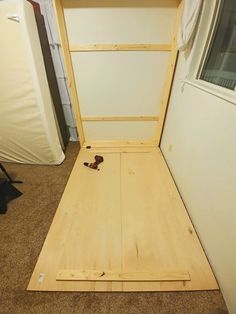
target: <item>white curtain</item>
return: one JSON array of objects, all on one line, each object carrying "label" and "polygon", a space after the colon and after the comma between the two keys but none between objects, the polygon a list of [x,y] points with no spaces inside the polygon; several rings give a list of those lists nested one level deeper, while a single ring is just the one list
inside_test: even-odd
[{"label": "white curtain", "polygon": [[191,42],[192,37],[195,32],[201,7],[202,1],[203,0],[184,0],[184,6],[182,18],[181,20],[179,33],[178,37],[178,41],[177,45],[179,50],[183,51],[188,49]]}]

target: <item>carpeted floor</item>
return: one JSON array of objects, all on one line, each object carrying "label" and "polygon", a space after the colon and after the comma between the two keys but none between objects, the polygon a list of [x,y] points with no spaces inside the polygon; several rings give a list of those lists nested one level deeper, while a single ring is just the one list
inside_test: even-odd
[{"label": "carpeted floor", "polygon": [[79,148],[78,143],[70,143],[67,149],[65,162],[60,166],[40,166],[9,164],[4,164],[13,176],[24,181],[22,185],[16,186],[25,194],[10,203],[6,215],[0,215],[0,235],[1,239],[0,258],[0,314],[56,314],[60,313],[65,314],[79,313],[88,314],[142,314],[157,313],[204,314],[224,314],[228,313],[222,294],[218,291],[155,293],[75,293],[27,292],[26,288],[50,226],[53,217],[76,158]]}]

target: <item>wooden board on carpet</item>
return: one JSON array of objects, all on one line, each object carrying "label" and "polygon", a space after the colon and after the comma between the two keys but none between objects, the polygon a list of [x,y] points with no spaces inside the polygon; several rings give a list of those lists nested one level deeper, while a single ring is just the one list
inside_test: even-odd
[{"label": "wooden board on carpet", "polygon": [[[90,150],[82,148],[80,152],[71,174],[30,281],[28,290],[47,291],[173,291],[218,289],[218,285],[172,178],[159,149],[152,148],[148,151],[127,149],[124,153],[122,149],[111,152],[104,150],[104,162],[99,165],[100,171],[90,169],[84,166],[83,162],[92,162],[94,157]],[[74,270],[93,270],[94,274],[107,273],[119,274],[124,273],[135,274],[141,281],[126,280],[113,282],[111,277],[104,281],[95,280],[90,277],[85,281],[69,280],[57,280],[59,270],[69,271]],[[174,271],[184,274],[189,273],[190,279],[176,277],[176,281],[164,280],[161,274],[169,274]],[[150,281],[150,274],[159,274],[155,281]]]},{"label": "wooden board on carpet", "polygon": [[103,272],[105,271],[86,270],[64,269],[60,269],[57,274],[56,280],[67,281],[126,281],[183,281],[187,281],[191,280],[188,271],[172,271],[158,272],[160,273],[154,272],[119,272],[109,271]]}]

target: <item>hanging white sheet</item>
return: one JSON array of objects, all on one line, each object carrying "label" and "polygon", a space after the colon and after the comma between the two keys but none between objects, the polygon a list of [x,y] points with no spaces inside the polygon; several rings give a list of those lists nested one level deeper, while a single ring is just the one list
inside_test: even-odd
[{"label": "hanging white sheet", "polygon": [[178,49],[182,51],[186,50],[188,48],[197,25],[198,17],[199,16],[202,2],[202,0],[184,0],[184,7],[180,27],[178,38]]},{"label": "hanging white sheet", "polygon": [[21,0],[6,0],[0,2],[0,160],[5,161],[11,161],[24,163],[49,164],[60,164],[64,159],[64,154],[61,147],[57,130],[53,107],[47,80],[34,14],[33,8],[29,2]]}]

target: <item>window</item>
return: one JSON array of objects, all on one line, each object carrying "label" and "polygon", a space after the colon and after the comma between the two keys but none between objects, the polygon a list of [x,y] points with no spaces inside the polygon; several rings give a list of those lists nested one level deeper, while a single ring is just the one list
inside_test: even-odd
[{"label": "window", "polygon": [[235,90],[236,82],[236,0],[222,0],[217,22],[208,53],[199,78],[202,80],[209,82],[213,84],[218,85],[231,90]]}]

